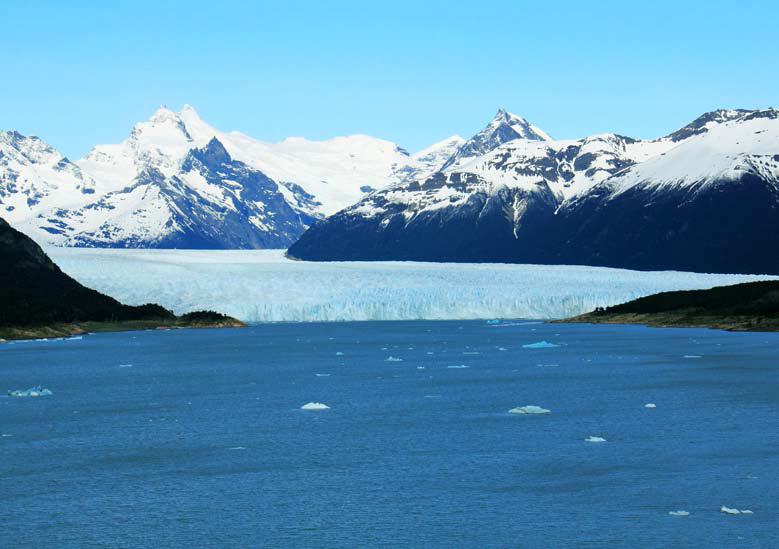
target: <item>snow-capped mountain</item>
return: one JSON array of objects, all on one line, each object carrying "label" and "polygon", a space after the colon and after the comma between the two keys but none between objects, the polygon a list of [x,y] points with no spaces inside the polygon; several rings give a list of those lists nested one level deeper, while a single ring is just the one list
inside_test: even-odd
[{"label": "snow-capped mountain", "polygon": [[0,132],[0,214],[11,223],[16,223],[32,216],[37,212],[61,205],[66,206],[82,203],[94,195],[96,183],[77,166],[37,137],[25,137],[15,131]]},{"label": "snow-capped mountain", "polygon": [[9,132],[0,139],[0,210],[12,223],[45,244],[88,246],[177,247],[285,247],[295,241],[314,219],[339,210],[378,188],[434,172],[459,143],[453,138],[435,145],[416,158],[393,143],[360,134],[318,142],[294,137],[275,144],[262,142],[237,132],[222,132],[204,122],[190,105],[178,112],[162,107],[148,120],[135,125],[127,139],[118,144],[98,145],[74,165],[40,140]]},{"label": "snow-capped mountain", "polygon": [[[291,256],[310,260],[387,259],[569,263],[649,269],[666,268],[728,272],[779,272],[779,259],[765,238],[779,237],[779,170],[779,122],[775,111],[720,110],[708,113],[666,137],[645,142],[614,134],[595,135],[581,140],[555,140],[522,119],[500,111],[485,129],[463,145],[438,171],[427,178],[395,184],[312,226],[289,251]],[[533,129],[513,139],[502,140],[507,134],[507,121],[522,120],[520,127]],[[741,239],[746,234],[752,240],[746,245]],[[474,149],[474,144],[486,144],[483,149]],[[491,142],[484,136],[498,136]]]}]

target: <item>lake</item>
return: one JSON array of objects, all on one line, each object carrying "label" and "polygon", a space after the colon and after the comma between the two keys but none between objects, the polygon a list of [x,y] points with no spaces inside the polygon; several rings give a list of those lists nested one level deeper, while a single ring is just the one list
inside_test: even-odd
[{"label": "lake", "polygon": [[[40,398],[0,397],[0,518],[3,547],[455,547],[774,547],[778,545],[779,446],[778,334],[614,326],[561,325],[522,321],[402,321],[258,324],[244,329],[158,331],[88,335],[80,339],[0,344],[0,392],[41,385],[54,393]],[[530,404],[551,410],[549,414],[511,414],[508,410]],[[327,410],[300,410],[309,401],[327,404]],[[734,515],[719,512],[722,505],[754,513]],[[545,340],[556,347],[523,348]],[[668,515],[684,509],[689,516]]]}]

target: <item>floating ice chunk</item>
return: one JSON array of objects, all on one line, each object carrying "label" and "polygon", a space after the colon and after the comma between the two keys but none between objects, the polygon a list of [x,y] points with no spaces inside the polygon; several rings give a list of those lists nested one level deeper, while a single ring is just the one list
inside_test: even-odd
[{"label": "floating ice chunk", "polygon": [[4,433],[0,435],[0,437],[4,438],[13,436],[13,435],[8,433]]},{"label": "floating ice chunk", "polygon": [[470,367],[467,365],[450,365],[446,367],[449,369],[465,369]]},{"label": "floating ice chunk", "polygon": [[429,355],[433,355],[435,353],[431,351],[429,351],[425,354]]},{"label": "floating ice chunk", "polygon": [[130,368],[134,366],[131,364],[121,364],[120,363],[119,368]]},{"label": "floating ice chunk", "polygon": [[49,396],[53,394],[53,393],[50,389],[42,388],[39,384],[38,386],[25,390],[17,390],[9,391],[8,395],[12,397],[36,397]]},{"label": "floating ice chunk", "polygon": [[672,516],[688,516],[691,514],[690,513],[684,510],[679,510],[675,511],[670,511],[668,514]]},{"label": "floating ice chunk", "polygon": [[339,351],[334,354],[337,356],[343,356],[344,354],[343,352]]},{"label": "floating ice chunk", "polygon": [[534,405],[527,405],[520,407],[516,407],[510,410],[509,409],[509,413],[518,414],[549,414],[550,410]]},{"label": "floating ice chunk", "polygon": [[246,448],[242,446],[238,446],[234,447],[226,448],[229,450],[245,450]]},{"label": "floating ice chunk", "polygon": [[401,358],[395,357],[393,356],[389,356],[386,360],[388,362],[400,362],[404,360]]},{"label": "floating ice chunk", "polygon": [[656,408],[656,404],[652,403],[648,403],[643,406],[646,408]]},{"label": "floating ice chunk", "polygon": [[496,324],[500,324],[500,320],[496,319],[492,319],[494,320],[487,320],[487,324],[491,324],[492,325]]},{"label": "floating ice chunk", "polygon": [[735,508],[731,508],[724,506],[722,506],[720,510],[722,513],[731,514],[752,514],[754,513],[750,510],[740,510]]},{"label": "floating ice chunk", "polygon": [[689,359],[695,359],[702,358],[702,356],[700,355],[684,355],[683,359],[684,358]]},{"label": "floating ice chunk", "polygon": [[316,373],[315,376],[318,377],[328,377],[332,374],[326,373]]},{"label": "floating ice chunk", "polygon": [[310,402],[300,407],[303,410],[325,410],[330,409],[330,407],[322,403],[316,402]]},{"label": "floating ice chunk", "polygon": [[417,366],[416,369],[419,370],[425,370],[425,366]]},{"label": "floating ice chunk", "polygon": [[68,338],[65,340],[73,341],[77,340],[81,340],[84,338],[81,336],[72,336]]},{"label": "floating ice chunk", "polygon": [[527,344],[523,345],[523,348],[532,349],[555,348],[560,346],[546,341],[541,341],[535,343]]},{"label": "floating ice chunk", "polygon": [[503,347],[498,347],[498,350],[501,351],[507,351],[507,349]]},{"label": "floating ice chunk", "polygon": [[606,439],[601,437],[594,436],[590,436],[585,439],[584,440],[588,442],[598,443],[599,442],[606,442]]}]

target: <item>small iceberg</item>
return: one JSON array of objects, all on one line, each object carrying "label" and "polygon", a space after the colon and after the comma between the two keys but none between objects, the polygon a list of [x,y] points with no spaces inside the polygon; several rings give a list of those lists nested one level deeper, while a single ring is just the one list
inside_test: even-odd
[{"label": "small iceberg", "polygon": [[601,437],[594,436],[590,436],[585,439],[583,439],[587,442],[591,442],[595,443],[602,442],[606,442],[606,439]]},{"label": "small iceberg", "polygon": [[417,366],[416,369],[419,370],[425,370],[425,366]]},{"label": "small iceberg", "polygon": [[534,405],[527,405],[520,407],[516,407],[510,410],[509,409],[509,413],[516,414],[549,414],[550,410]]},{"label": "small iceberg", "polygon": [[302,406],[301,405],[301,410],[326,410],[331,408],[325,404],[318,402],[310,402]]},{"label": "small iceberg", "polygon": [[494,320],[487,320],[487,324],[493,325],[498,324],[500,324],[500,320],[496,319],[492,319]]},{"label": "small iceberg", "polygon": [[698,359],[703,357],[700,355],[684,355],[684,357],[682,358],[689,359]]},{"label": "small iceberg", "polygon": [[119,364],[118,368],[130,368],[134,366],[131,364]]},{"label": "small iceberg", "polygon": [[245,450],[246,448],[242,446],[235,446],[237,447],[232,447],[226,448],[229,450]]},{"label": "small iceberg", "polygon": [[498,350],[501,351],[506,351],[508,350],[504,347],[498,347]]},{"label": "small iceberg", "polygon": [[395,357],[393,356],[389,356],[386,360],[388,362],[400,362],[404,360],[401,358]]},{"label": "small iceberg", "polygon": [[343,356],[344,354],[343,352],[339,351],[334,354],[337,356]]},{"label": "small iceberg", "polygon": [[729,514],[735,514],[733,515],[742,514],[752,514],[754,513],[750,510],[741,510],[734,508],[729,508],[725,506],[722,506],[720,510],[722,513]]},{"label": "small iceberg", "polygon": [[559,345],[544,341],[534,343],[528,344],[523,345],[523,348],[532,349],[537,349],[554,348],[559,347]]},{"label": "small iceberg", "polygon": [[675,511],[670,511],[668,514],[672,516],[688,516],[691,514],[690,513],[684,510],[679,510]]},{"label": "small iceberg", "polygon": [[12,397],[34,397],[51,396],[53,393],[50,389],[42,388],[39,384],[38,386],[25,390],[17,390],[9,391],[8,395]]},{"label": "small iceberg", "polygon": [[656,404],[652,403],[648,403],[643,406],[646,408],[656,408]]},{"label": "small iceberg", "polygon": [[326,373],[316,373],[315,376],[318,377],[328,377],[332,374]]},{"label": "small iceberg", "polygon": [[450,365],[446,367],[449,369],[465,369],[470,367],[467,365]]}]

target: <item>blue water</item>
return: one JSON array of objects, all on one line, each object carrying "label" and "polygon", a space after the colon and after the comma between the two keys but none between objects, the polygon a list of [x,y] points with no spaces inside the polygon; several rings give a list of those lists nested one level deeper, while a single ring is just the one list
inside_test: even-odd
[{"label": "blue water", "polygon": [[[0,344],[0,392],[40,384],[54,391],[53,397],[0,399],[0,434],[0,469],[0,545],[4,547],[458,547],[776,547],[779,543],[779,383],[779,334],[742,334],[690,329],[471,322],[265,324],[240,330],[171,331],[89,335],[80,340]],[[531,403],[552,410],[545,416],[507,414],[509,409]],[[331,410],[309,412],[298,409],[310,400],[326,403]],[[724,515],[721,506],[754,510],[754,515]],[[542,341],[558,344],[557,348],[525,349],[522,345]],[[605,443],[585,443],[587,436],[603,436]],[[675,509],[691,512],[686,518],[667,515]]]}]

